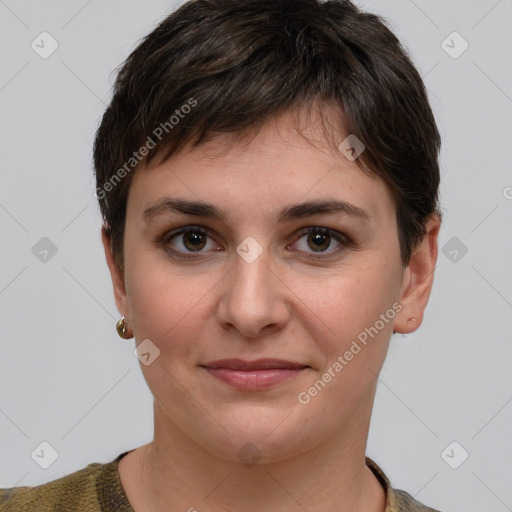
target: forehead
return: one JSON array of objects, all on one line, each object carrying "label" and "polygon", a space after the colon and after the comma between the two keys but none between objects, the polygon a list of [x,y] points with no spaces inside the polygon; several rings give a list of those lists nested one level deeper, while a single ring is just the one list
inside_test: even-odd
[{"label": "forehead", "polygon": [[165,197],[178,196],[184,199],[216,204],[227,216],[231,208],[237,215],[256,216],[262,212],[282,213],[284,204],[293,204],[321,199],[332,199],[349,203],[366,212],[374,219],[393,212],[394,204],[389,188],[382,179],[363,172],[356,162],[348,159],[341,150],[333,151],[332,145],[317,126],[311,125],[299,134],[292,117],[284,115],[264,125],[255,132],[248,133],[242,137],[237,134],[222,134],[196,147],[187,146],[167,160],[146,168],[137,169],[131,183],[128,202],[128,211],[137,211],[139,215]]}]

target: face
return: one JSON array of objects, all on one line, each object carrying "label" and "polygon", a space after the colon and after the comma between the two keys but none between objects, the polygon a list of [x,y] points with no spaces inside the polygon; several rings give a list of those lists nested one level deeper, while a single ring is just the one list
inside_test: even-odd
[{"label": "face", "polygon": [[[269,460],[278,460],[328,442],[365,437],[375,389],[376,377],[383,363],[391,333],[404,312],[401,302],[410,283],[408,271],[401,266],[395,208],[390,191],[382,180],[367,175],[340,153],[332,153],[313,129],[309,135],[318,142],[311,146],[293,127],[291,118],[287,114],[264,126],[252,140],[237,141],[225,134],[199,147],[180,152],[161,164],[136,170],[128,197],[124,248],[125,266],[124,283],[114,282],[118,307],[145,353],[150,364],[140,364],[155,401],[155,422],[158,427],[178,433],[211,453],[234,461],[249,441]],[[191,203],[208,203],[201,208]]]}]

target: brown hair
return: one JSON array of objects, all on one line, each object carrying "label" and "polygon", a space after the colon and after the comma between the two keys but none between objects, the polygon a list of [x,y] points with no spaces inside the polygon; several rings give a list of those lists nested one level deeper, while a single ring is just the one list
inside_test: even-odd
[{"label": "brown hair", "polygon": [[349,1],[284,0],[191,0],[169,15],[144,38],[119,69],[112,98],[96,134],[94,146],[94,163],[97,185],[96,194],[114,255],[120,268],[124,269],[123,246],[128,192],[133,174],[140,161],[151,162],[156,155],[168,158],[189,142],[194,147],[220,133],[242,134],[261,125],[277,114],[310,106],[317,102],[338,105],[340,113],[340,124],[347,134],[355,134],[367,147],[357,160],[364,171],[375,174],[387,182],[395,198],[400,248],[403,266],[409,262],[412,251],[425,234],[425,223],[432,214],[441,215],[438,203],[440,137],[422,80],[403,47],[382,18],[360,10]]}]

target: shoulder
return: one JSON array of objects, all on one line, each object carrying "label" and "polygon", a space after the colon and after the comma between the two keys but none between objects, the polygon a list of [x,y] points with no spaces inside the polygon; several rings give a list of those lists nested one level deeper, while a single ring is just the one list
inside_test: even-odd
[{"label": "shoulder", "polygon": [[109,486],[115,491],[115,474],[119,457],[113,461],[105,464],[99,463],[91,463],[84,468],[61,478],[36,486],[28,486],[0,489],[0,512],[67,512],[71,511],[90,512],[99,512],[107,509],[103,505],[105,493],[110,491]]},{"label": "shoulder", "polygon": [[388,478],[382,469],[370,458],[366,457],[366,464],[379,481],[386,492],[386,505],[385,512],[441,512],[437,510],[424,505],[413,498],[411,495],[404,491],[396,489],[392,487]]},{"label": "shoulder", "polygon": [[431,508],[422,504],[413,498],[411,495],[404,491],[395,489],[391,489],[391,493],[394,495],[395,507],[392,512],[441,512]]},{"label": "shoulder", "polygon": [[63,503],[71,505],[75,508],[89,511],[100,510],[97,500],[96,484],[103,465],[98,463],[93,463],[82,469],[66,476],[41,485],[30,487],[26,486],[4,489],[0,489],[0,511],[5,512],[42,512],[58,510]]}]

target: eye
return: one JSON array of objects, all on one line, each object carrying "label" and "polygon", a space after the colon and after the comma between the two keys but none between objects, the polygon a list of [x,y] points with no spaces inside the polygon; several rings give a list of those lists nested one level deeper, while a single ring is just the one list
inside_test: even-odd
[{"label": "eye", "polygon": [[[308,258],[322,258],[337,252],[342,249],[352,245],[350,240],[344,235],[335,231],[326,228],[314,227],[308,227],[301,231],[301,236],[297,242],[293,245],[298,245],[298,250],[308,253],[308,249],[312,249],[312,253],[309,253]],[[333,244],[333,240],[338,247],[330,251],[326,251]]]},{"label": "eye", "polygon": [[[177,257],[188,258],[200,257],[204,252],[223,250],[213,240],[208,231],[198,226],[187,226],[167,233],[161,238],[161,242],[166,251]],[[307,227],[299,232],[300,238],[290,247],[297,246],[296,251],[307,253],[306,258],[319,259],[328,257],[333,255],[348,247],[354,246],[352,242],[346,235],[330,229],[318,227]],[[327,250],[333,245],[333,241],[336,247],[332,250]]]},{"label": "eye", "polygon": [[170,232],[163,237],[162,241],[167,248],[174,253],[184,257],[193,257],[186,254],[206,252],[203,249],[209,250],[214,249],[219,249],[218,245],[211,240],[207,231],[199,227],[192,226],[188,226],[177,231]]}]

